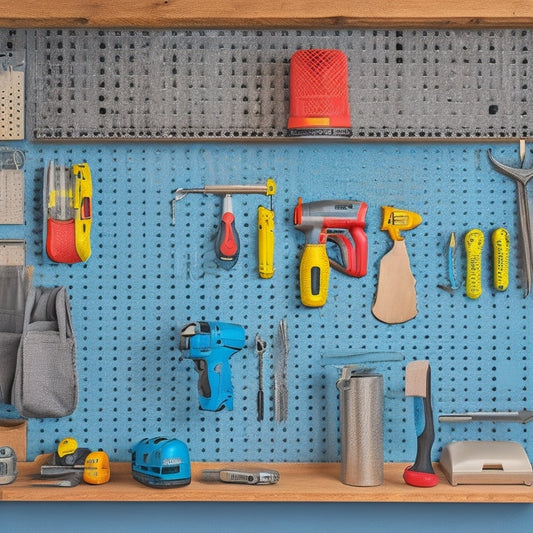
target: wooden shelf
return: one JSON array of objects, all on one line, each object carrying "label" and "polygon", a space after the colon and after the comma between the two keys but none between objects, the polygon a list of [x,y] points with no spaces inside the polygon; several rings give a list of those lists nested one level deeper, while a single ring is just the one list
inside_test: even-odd
[{"label": "wooden shelf", "polygon": [[84,27],[107,28],[270,28],[355,28],[359,27],[382,28],[393,28],[510,27],[533,27],[533,0],[509,0],[502,2],[491,0],[449,0],[445,2],[432,0],[400,0],[393,2],[386,0],[334,0],[327,2],[320,0],[303,0],[260,2],[241,0],[203,0],[196,2],[181,0],[95,0],[89,2],[82,0],[56,0],[50,3],[39,0],[0,0],[0,26],[6,28],[75,28]]},{"label": "wooden shelf", "polygon": [[130,463],[112,463],[111,468],[111,480],[107,484],[95,486],[82,483],[72,488],[42,487],[33,487],[35,473],[39,474],[40,462],[18,463],[19,476],[13,484],[0,486],[0,500],[13,501],[193,501],[246,502],[439,502],[472,503],[476,502],[495,503],[533,503],[533,488],[521,485],[474,485],[450,486],[437,465],[435,469],[442,481],[434,488],[417,488],[405,485],[402,476],[406,463],[385,464],[383,485],[375,487],[354,487],[345,485],[339,481],[340,465],[336,463],[245,463],[248,468],[260,467],[275,469],[280,472],[280,482],[274,485],[253,486],[201,481],[200,476],[203,469],[218,469],[231,465],[216,463],[192,463],[192,483],[184,487],[165,489],[149,488],[132,479]]}]

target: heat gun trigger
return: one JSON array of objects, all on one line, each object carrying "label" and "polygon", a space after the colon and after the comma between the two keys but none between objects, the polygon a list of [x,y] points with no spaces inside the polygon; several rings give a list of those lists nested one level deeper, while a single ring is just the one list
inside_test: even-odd
[{"label": "heat gun trigger", "polygon": [[325,232],[327,243],[331,243],[335,245],[335,249],[329,245],[328,249],[328,257],[331,267],[344,274],[355,277],[362,277],[366,275],[367,271],[367,236],[363,229],[356,227],[351,231],[344,229],[329,229]]}]

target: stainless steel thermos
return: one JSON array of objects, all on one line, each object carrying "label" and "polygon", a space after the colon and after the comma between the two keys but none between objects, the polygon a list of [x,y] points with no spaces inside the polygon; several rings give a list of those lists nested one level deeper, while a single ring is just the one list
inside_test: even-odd
[{"label": "stainless steel thermos", "polygon": [[340,392],[341,467],[341,481],[347,485],[360,486],[374,486],[382,484],[383,480],[383,375],[357,370],[348,365],[343,368],[341,377],[337,382],[337,387]]}]

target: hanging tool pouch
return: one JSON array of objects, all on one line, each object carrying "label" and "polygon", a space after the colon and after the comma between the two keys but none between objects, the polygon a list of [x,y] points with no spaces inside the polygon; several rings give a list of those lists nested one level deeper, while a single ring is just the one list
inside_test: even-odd
[{"label": "hanging tool pouch", "polygon": [[12,402],[22,416],[34,418],[57,418],[69,415],[76,409],[78,394],[76,363],[76,348],[68,296],[65,287],[44,288],[40,287],[30,287],[25,309],[22,335],[18,349],[15,376],[12,391]]},{"label": "hanging tool pouch", "polygon": [[4,266],[0,268],[0,403],[10,403],[12,385],[15,373],[17,354],[23,328],[25,306],[31,278],[26,267]]}]

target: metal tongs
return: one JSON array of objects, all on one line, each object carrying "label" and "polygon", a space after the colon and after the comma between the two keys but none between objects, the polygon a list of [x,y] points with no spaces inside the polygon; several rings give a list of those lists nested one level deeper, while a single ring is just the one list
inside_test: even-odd
[{"label": "metal tongs", "polygon": [[491,162],[496,169],[503,174],[511,178],[516,182],[517,190],[517,200],[519,211],[520,232],[521,234],[522,258],[523,263],[522,268],[523,296],[527,297],[531,289],[533,260],[533,252],[531,232],[531,226],[528,195],[526,185],[533,176],[533,169],[524,169],[523,167],[525,158],[526,148],[525,140],[521,139],[520,144],[519,155],[521,164],[520,168],[511,167],[503,164],[493,158],[490,148],[488,151],[488,156]]}]

